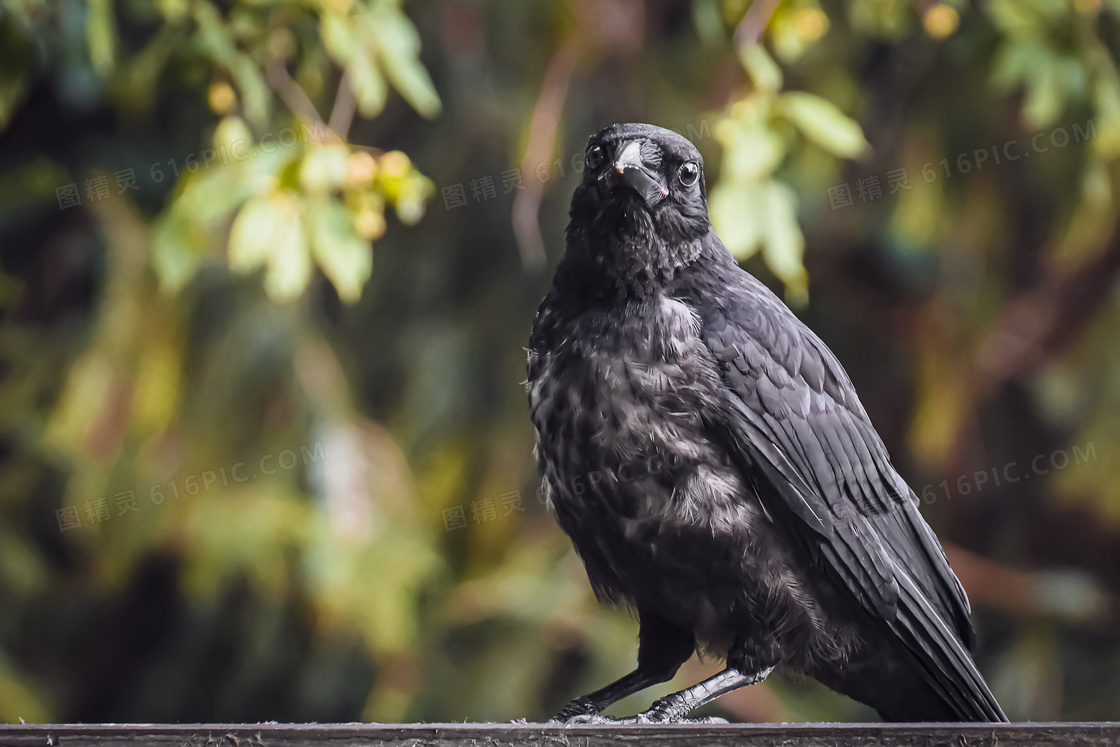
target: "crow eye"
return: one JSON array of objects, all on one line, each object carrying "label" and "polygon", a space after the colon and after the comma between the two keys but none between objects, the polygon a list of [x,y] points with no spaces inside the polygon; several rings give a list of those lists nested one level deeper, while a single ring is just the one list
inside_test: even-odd
[{"label": "crow eye", "polygon": [[602,147],[598,145],[593,145],[588,150],[586,154],[585,161],[587,167],[591,172],[595,172],[601,167],[605,160],[605,155]]},{"label": "crow eye", "polygon": [[685,163],[680,167],[679,174],[679,179],[682,185],[686,187],[690,187],[696,183],[699,177],[700,171],[698,164],[691,161]]}]

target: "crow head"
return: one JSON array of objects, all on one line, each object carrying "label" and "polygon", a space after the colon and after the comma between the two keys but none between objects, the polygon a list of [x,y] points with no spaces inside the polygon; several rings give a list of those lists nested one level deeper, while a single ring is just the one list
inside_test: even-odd
[{"label": "crow head", "polygon": [[568,231],[568,254],[599,267],[605,279],[630,285],[663,279],[697,256],[700,239],[710,231],[701,156],[691,142],[672,131],[646,124],[615,124],[589,138],[582,181],[573,196]]}]

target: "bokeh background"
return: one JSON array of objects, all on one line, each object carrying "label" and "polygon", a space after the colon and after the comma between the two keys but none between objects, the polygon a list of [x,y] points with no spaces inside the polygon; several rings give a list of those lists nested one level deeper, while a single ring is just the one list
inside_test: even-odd
[{"label": "bokeh background", "polygon": [[[786,298],[844,362],[897,465],[918,493],[974,603],[981,667],[1012,719],[1120,719],[1120,237],[1117,233],[1120,142],[1120,3],[1113,0],[601,0],[240,0],[1,0],[0,5],[0,721],[541,720],[571,698],[630,670],[636,650],[636,622],[594,602],[579,561],[537,497],[522,348],[558,257],[587,136],[615,120],[660,123],[692,138],[704,154],[715,226],[746,266]],[[875,719],[870,711],[811,683],[781,677],[723,698],[711,711],[739,720]],[[696,681],[719,665],[694,659],[663,692]],[[613,709],[622,714],[648,705],[651,691]]]}]

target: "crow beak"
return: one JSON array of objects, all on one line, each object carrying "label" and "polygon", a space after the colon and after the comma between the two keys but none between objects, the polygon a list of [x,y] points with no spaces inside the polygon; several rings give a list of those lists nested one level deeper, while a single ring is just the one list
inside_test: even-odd
[{"label": "crow beak", "polygon": [[668,189],[661,184],[656,175],[649,170],[641,160],[641,141],[634,140],[620,144],[617,157],[605,173],[605,182],[609,188],[620,186],[626,187],[638,193],[650,205],[668,195]]}]

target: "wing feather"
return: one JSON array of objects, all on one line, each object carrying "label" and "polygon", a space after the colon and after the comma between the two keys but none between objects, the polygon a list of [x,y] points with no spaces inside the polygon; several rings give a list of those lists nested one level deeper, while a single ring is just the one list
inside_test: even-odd
[{"label": "wing feather", "polygon": [[726,396],[718,421],[710,424],[751,480],[766,483],[762,494],[768,512],[787,522],[840,583],[866,609],[876,615],[916,659],[926,680],[962,720],[1006,720],[967,652],[973,638],[967,599],[937,540],[918,512],[918,499],[891,465],[887,451],[864,411],[845,372],[826,346],[757,280],[732,265],[718,283],[719,304],[693,299],[701,320],[701,335],[723,374]]}]

